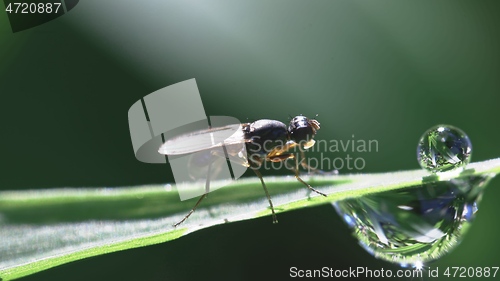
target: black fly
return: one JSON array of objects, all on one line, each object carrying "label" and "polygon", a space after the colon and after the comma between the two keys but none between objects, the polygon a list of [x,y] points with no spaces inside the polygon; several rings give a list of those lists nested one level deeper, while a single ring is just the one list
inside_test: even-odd
[{"label": "black fly", "polygon": [[[305,156],[303,150],[312,147],[315,142],[313,138],[320,128],[320,124],[317,120],[308,118],[304,116],[296,116],[290,120],[288,127],[282,122],[275,120],[263,119],[250,123],[243,123],[235,133],[221,143],[213,145],[199,142],[196,140],[204,138],[206,141],[206,136],[211,133],[234,129],[234,126],[227,126],[203,130],[179,136],[166,141],[159,149],[159,153],[167,155],[179,155],[202,151],[206,151],[210,152],[213,147],[224,145],[227,153],[237,157],[238,164],[251,168],[259,178],[261,182],[268,200],[272,212],[273,222],[277,224],[277,220],[272,201],[262,175],[259,170],[265,161],[276,162],[282,162],[291,159],[295,159],[295,165],[290,168],[294,171],[296,179],[302,183],[311,190],[323,196],[327,196],[320,192],[301,179],[299,175],[299,164],[305,169],[309,168],[305,161]],[[184,222],[196,209],[201,202],[206,196],[209,191],[209,180],[207,180],[204,194],[200,198],[190,212],[180,221],[173,226],[177,226]],[[291,150],[299,148],[300,152],[301,162]],[[246,155],[241,154],[241,143],[245,146]],[[224,158],[228,155],[214,155],[218,157]],[[208,174],[210,174],[211,166],[213,165],[208,165]],[[234,161],[234,156],[230,161]]]}]

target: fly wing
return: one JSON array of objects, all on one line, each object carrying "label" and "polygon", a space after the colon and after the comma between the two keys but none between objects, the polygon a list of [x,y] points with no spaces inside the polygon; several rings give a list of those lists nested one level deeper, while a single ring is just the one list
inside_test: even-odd
[{"label": "fly wing", "polygon": [[220,147],[224,144],[228,145],[231,144],[233,145],[245,142],[241,124],[234,124],[225,126],[207,129],[181,135],[168,140],[159,148],[158,153],[166,155],[180,155],[202,151],[209,150],[213,148]]}]

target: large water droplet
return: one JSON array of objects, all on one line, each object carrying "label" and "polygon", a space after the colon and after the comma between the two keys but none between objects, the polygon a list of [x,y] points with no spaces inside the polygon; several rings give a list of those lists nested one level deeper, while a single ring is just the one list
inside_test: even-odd
[{"label": "large water droplet", "polygon": [[434,173],[447,171],[466,166],[470,162],[472,150],[472,145],[467,135],[461,129],[447,125],[438,125],[427,130],[420,139],[417,149],[417,155],[418,161],[421,167]]},{"label": "large water droplet", "polygon": [[334,206],[341,217],[354,230],[354,235],[365,249],[378,258],[400,264],[416,265],[434,260],[453,249],[459,242],[469,226],[477,210],[477,205],[486,184],[492,177],[488,176],[471,176],[451,180],[424,184],[413,188],[380,193],[342,201],[335,203]]}]

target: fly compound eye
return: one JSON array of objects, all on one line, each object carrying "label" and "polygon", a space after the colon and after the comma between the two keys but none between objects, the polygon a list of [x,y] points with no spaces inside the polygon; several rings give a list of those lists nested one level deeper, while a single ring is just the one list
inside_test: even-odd
[{"label": "fly compound eye", "polygon": [[289,125],[288,130],[290,137],[290,139],[297,143],[306,143],[312,141],[314,135],[316,131],[316,129],[311,121],[316,121],[314,120],[310,120],[304,116],[296,116],[291,120]]}]

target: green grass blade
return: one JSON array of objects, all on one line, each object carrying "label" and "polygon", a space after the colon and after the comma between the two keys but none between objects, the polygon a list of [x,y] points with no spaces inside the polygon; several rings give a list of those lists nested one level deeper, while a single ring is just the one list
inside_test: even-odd
[{"label": "green grass blade", "polygon": [[[169,241],[195,231],[215,225],[271,215],[267,201],[258,178],[238,180],[231,185],[210,193],[208,197],[194,214],[181,227],[175,228],[171,225],[180,220],[190,210],[196,199],[181,202],[176,191],[169,185],[156,185],[116,188],[74,188],[22,191],[8,191],[0,192],[0,280],[10,280],[35,273],[62,264],[92,256]],[[293,177],[269,177],[265,178],[278,214],[286,211],[328,203],[348,198],[361,196],[372,193],[411,187],[426,181],[437,181],[466,175],[493,174],[500,173],[500,158],[471,164],[460,174],[447,173],[438,177],[429,176],[426,171],[420,170],[375,174],[331,175],[305,176],[304,179],[316,188],[328,194],[326,198],[310,192]]]}]

